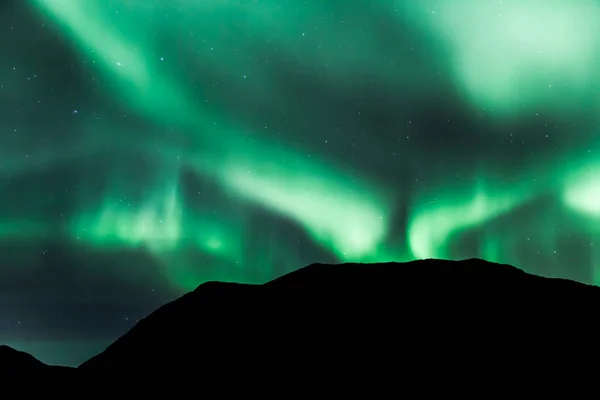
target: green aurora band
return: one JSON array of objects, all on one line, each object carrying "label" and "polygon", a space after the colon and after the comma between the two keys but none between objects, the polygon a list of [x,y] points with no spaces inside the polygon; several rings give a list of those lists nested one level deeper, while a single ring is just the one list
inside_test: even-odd
[{"label": "green aurora band", "polygon": [[[292,242],[257,243],[259,256],[250,259],[246,255],[250,237],[255,234],[244,213],[249,204],[291,221],[338,261],[403,261],[415,258],[459,258],[477,256],[526,268],[535,264],[558,265],[569,259],[555,257],[564,235],[575,234],[584,236],[589,258],[578,260],[592,269],[590,283],[600,284],[600,244],[600,224],[600,132],[585,132],[585,138],[553,157],[531,156],[518,171],[504,174],[500,160],[481,160],[472,179],[456,181],[445,179],[421,190],[411,184],[412,196],[403,195],[404,188],[352,168],[345,162],[301,146],[266,127],[250,127],[207,97],[201,100],[183,72],[190,69],[181,53],[196,51],[203,64],[196,68],[214,68],[256,96],[274,99],[273,108],[286,101],[268,70],[252,56],[252,43],[267,41],[300,63],[319,67],[324,79],[335,80],[342,87],[370,79],[383,80],[391,87],[420,75],[410,62],[382,62],[395,56],[379,42],[376,25],[364,8],[390,16],[389,21],[419,34],[431,61],[447,74],[472,110],[484,110],[492,123],[509,125],[529,110],[542,109],[568,119],[571,113],[599,114],[600,98],[600,3],[593,0],[507,0],[495,3],[476,0],[379,1],[363,2],[300,1],[140,0],[29,0],[40,16],[72,43],[80,54],[82,65],[99,78],[114,101],[130,112],[170,131],[168,136],[154,129],[142,132],[106,122],[100,133],[97,120],[81,133],[79,148],[61,148],[32,163],[20,163],[4,156],[2,168],[17,173],[42,168],[72,158],[92,155],[105,148],[140,154],[148,161],[147,178],[135,178],[136,163],[126,157],[115,160],[115,175],[107,177],[102,196],[89,196],[85,183],[71,194],[78,210],[66,223],[66,234],[70,240],[100,251],[142,247],[162,264],[166,278],[185,291],[206,280],[265,281],[277,273],[268,267],[275,260],[285,260],[287,270],[302,266]],[[52,222],[34,213],[0,220],[1,236],[41,239],[51,234]],[[200,207],[193,207],[181,183],[184,172],[212,182],[231,204],[199,193]],[[404,239],[393,238],[393,216],[400,205],[408,211]],[[201,252],[221,261],[210,268],[198,268],[191,252]],[[538,210],[519,221],[510,216],[528,206]],[[435,92],[422,76],[415,91]],[[470,235],[478,237],[474,245],[455,246]],[[584,136],[575,123],[570,134]],[[151,167],[154,161],[160,162],[160,169]],[[410,98],[415,93],[397,93]]]}]

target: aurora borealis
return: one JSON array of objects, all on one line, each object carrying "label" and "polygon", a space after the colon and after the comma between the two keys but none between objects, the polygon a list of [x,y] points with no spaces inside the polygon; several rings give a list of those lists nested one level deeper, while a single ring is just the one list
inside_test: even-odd
[{"label": "aurora borealis", "polygon": [[52,362],[75,362],[58,350],[60,342],[106,345],[144,313],[208,280],[263,282],[312,262],[407,261],[416,258],[480,258],[512,264],[533,273],[600,284],[600,23],[600,3],[596,0],[413,1],[407,0],[20,0],[0,5],[0,117],[0,247],[0,276],[3,319],[0,323],[0,340]]}]

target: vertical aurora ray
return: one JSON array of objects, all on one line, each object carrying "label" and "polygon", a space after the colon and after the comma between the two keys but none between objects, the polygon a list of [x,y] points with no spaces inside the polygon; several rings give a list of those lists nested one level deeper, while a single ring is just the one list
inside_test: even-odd
[{"label": "vertical aurora ray", "polygon": [[[600,285],[600,107],[600,4],[595,0],[454,0],[331,1],[323,0],[193,0],[14,0],[0,6],[0,195],[0,283],[11,308],[0,323],[0,337],[49,361],[78,362],[63,344],[79,342],[89,356],[130,326],[125,318],[140,315],[208,280],[261,283],[312,262],[378,262],[430,257],[456,258],[479,257],[510,264],[541,275],[567,278]],[[57,332],[56,318],[84,318],[110,307],[105,325],[116,327],[97,342],[88,335]],[[81,330],[95,331],[96,317]],[[95,311],[70,312],[81,305]]]},{"label": "vertical aurora ray", "polygon": [[[131,26],[128,34],[115,29],[93,2],[72,2],[61,0],[39,0],[37,5],[61,25],[65,33],[79,45],[82,51],[91,52],[98,61],[98,67],[114,84],[118,95],[142,115],[165,125],[176,122],[184,127],[196,159],[211,158],[212,166],[204,166],[197,171],[246,199],[295,220],[323,246],[333,251],[343,260],[359,260],[373,251],[385,235],[389,208],[384,199],[373,194],[355,179],[331,172],[333,167],[273,146],[263,145],[259,136],[251,143],[239,148],[240,140],[226,126],[230,125],[221,117],[203,109],[187,95],[182,83],[156,69],[144,55],[153,52],[152,46],[129,38],[137,36]],[[92,216],[77,218],[75,235],[95,243],[142,244],[156,255],[181,245],[181,239],[190,235],[182,226],[182,212],[178,205],[177,195],[172,189],[164,190],[157,188],[156,193],[130,211],[125,211],[118,200],[109,200]],[[199,164],[194,158],[182,161],[193,168]],[[220,246],[214,245],[202,248],[211,252]],[[241,150],[244,155],[242,160],[235,156]],[[187,151],[174,146],[175,151]],[[267,158],[270,166],[265,168]],[[221,244],[226,239],[218,239]]]},{"label": "vertical aurora ray", "polygon": [[[82,156],[96,157],[107,147],[120,157],[109,157],[101,189],[79,184],[68,226],[71,239],[98,248],[142,248],[163,262],[167,277],[177,264],[180,278],[170,278],[189,287],[205,273],[195,274],[186,254],[197,250],[231,266],[231,271],[254,268],[248,256],[254,226],[246,226],[247,209],[264,210],[301,228],[313,242],[340,261],[380,261],[392,258],[470,256],[472,251],[452,251],[463,232],[478,230],[486,237],[476,253],[497,261],[511,261],[513,241],[501,238],[491,227],[497,220],[508,221],[528,204],[549,193],[560,198],[563,208],[596,219],[594,153],[582,158],[580,152],[596,148],[597,133],[582,133],[599,103],[594,91],[599,87],[600,29],[595,23],[600,10],[594,1],[539,0],[511,1],[488,5],[472,0],[451,3],[435,0],[420,3],[397,1],[367,8],[308,1],[288,6],[268,1],[249,5],[242,2],[164,3],[101,1],[33,0],[29,2],[77,50],[82,66],[101,81],[101,90],[126,114],[148,122],[152,129],[132,128],[108,121],[102,127],[90,119],[76,148],[58,147],[36,159],[39,169]],[[515,127],[521,119],[551,113],[565,120],[552,123],[566,133],[543,132],[542,137],[573,135],[573,146],[549,148],[518,152],[520,171],[512,171],[508,160],[514,157],[508,147],[475,164],[476,183],[449,181],[471,161],[453,163],[435,179],[436,187],[395,180],[421,161],[445,156],[428,152],[428,145],[412,143],[408,105],[388,106],[402,116],[394,128],[372,129],[364,111],[347,117],[363,130],[383,141],[347,151],[358,155],[353,161],[324,150],[330,135],[315,124],[305,143],[270,123],[249,124],[229,106],[214,100],[227,84],[240,90],[240,97],[248,96],[246,108],[262,102],[287,115],[301,112],[307,120],[317,110],[281,91],[282,82],[275,78],[284,65],[297,65],[297,74],[315,75],[304,84],[320,80],[334,83],[337,104],[343,103],[351,87],[376,87],[377,95],[416,100],[437,93],[431,79],[448,79],[457,96],[469,103],[472,113],[490,116],[489,123],[516,129],[520,139],[506,138],[517,145],[537,140],[537,133],[522,133]],[[45,237],[50,226],[41,218],[14,216],[2,221],[4,236]],[[7,157],[2,167],[12,174],[34,171],[34,163]],[[398,159],[376,174],[366,166],[390,157],[386,147],[397,142],[405,143],[391,152]],[[396,212],[406,209],[405,246],[397,240]],[[490,133],[498,137],[474,136],[482,148],[508,133],[499,128]],[[497,184],[497,177],[505,173],[536,184]],[[192,190],[182,177],[187,173],[211,190]],[[441,127],[427,136],[470,135]],[[404,47],[393,36],[417,32]],[[587,113],[587,121],[570,121],[572,112]],[[548,233],[547,222],[535,222],[541,232]],[[275,66],[271,58],[276,52],[285,54]],[[544,248],[551,251],[556,240],[548,237]],[[261,50],[260,44],[268,43],[273,54]],[[283,238],[275,247],[292,248]],[[593,228],[580,226],[593,239]],[[417,42],[420,54],[412,56]],[[344,145],[354,146],[354,138]]]}]

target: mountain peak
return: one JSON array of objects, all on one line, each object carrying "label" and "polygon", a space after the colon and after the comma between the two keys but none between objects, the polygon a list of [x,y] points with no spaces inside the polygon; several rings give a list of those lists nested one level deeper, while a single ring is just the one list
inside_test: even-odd
[{"label": "mountain peak", "polygon": [[[549,340],[565,340],[561,337],[550,338],[558,325],[590,322],[580,314],[600,301],[600,289],[567,280],[544,278],[527,273],[513,266],[472,259],[457,261],[429,259],[403,263],[357,264],[313,264],[261,285],[208,282],[151,314],[105,350],[82,365],[81,370],[164,369],[185,369],[188,359],[201,360],[206,373],[231,367],[252,369],[252,360],[263,360],[265,365],[293,370],[314,360],[334,368],[359,367],[354,356],[360,354],[367,358],[380,354],[403,358],[420,348],[418,344],[426,341],[432,349],[451,341],[469,351],[472,332],[484,329],[491,335],[510,329],[543,331]],[[504,336],[504,346],[515,345],[513,336]],[[439,336],[439,343],[428,340],[434,332]],[[351,358],[347,343],[354,343]]]},{"label": "mountain peak", "polygon": [[5,370],[9,369],[32,368],[44,367],[46,365],[31,355],[27,353],[17,350],[9,346],[5,345],[0,345],[0,369]]}]

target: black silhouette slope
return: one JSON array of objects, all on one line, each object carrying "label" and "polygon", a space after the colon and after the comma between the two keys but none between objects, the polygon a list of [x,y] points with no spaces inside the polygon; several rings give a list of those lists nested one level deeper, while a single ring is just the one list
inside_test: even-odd
[{"label": "black silhouette slope", "polygon": [[473,259],[463,261],[423,260],[406,263],[311,265],[262,285],[248,285],[210,282],[159,309],[140,322],[103,352],[81,365],[77,370],[95,373],[138,371],[173,373],[192,370],[204,378],[230,376],[243,377],[300,374],[309,370],[313,373],[350,372],[362,374],[363,378],[394,365],[410,363],[410,368],[427,368],[432,359],[439,360],[475,359],[483,353],[487,359],[519,354],[520,358],[542,360],[538,357],[549,346],[576,346],[599,333],[594,314],[600,305],[600,288],[560,279],[549,279],[528,274],[514,267]]},{"label": "black silhouette slope", "polygon": [[4,345],[0,345],[0,370],[5,371],[9,370],[34,369],[40,369],[50,367],[43,363],[31,355],[29,354]]},{"label": "black silhouette slope", "polygon": [[77,370],[72,367],[49,365],[44,363],[33,356],[25,352],[17,350],[11,347],[4,345],[0,345],[0,372],[4,373],[22,375],[20,374],[32,372],[36,373],[38,372],[43,373],[50,372],[53,377],[71,377]]}]

